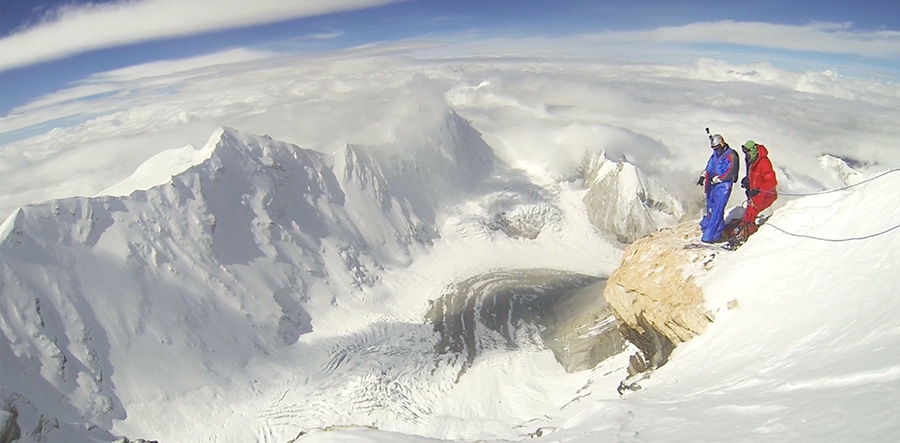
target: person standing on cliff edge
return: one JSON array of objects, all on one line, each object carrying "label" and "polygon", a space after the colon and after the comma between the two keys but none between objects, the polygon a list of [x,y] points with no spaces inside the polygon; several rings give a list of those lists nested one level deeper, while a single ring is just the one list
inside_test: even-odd
[{"label": "person standing on cliff edge", "polygon": [[698,179],[697,186],[703,186],[706,197],[706,210],[699,224],[702,230],[701,242],[709,243],[720,242],[725,225],[724,216],[725,207],[730,197],[733,185],[738,178],[740,165],[738,155],[726,142],[720,134],[710,136],[710,147],[714,150],[708,161],[705,171]]},{"label": "person standing on cliff edge", "polygon": [[777,179],[771,163],[768,157],[768,152],[766,147],[749,139],[742,147],[747,165],[747,176],[741,181],[741,185],[746,191],[748,202],[742,221],[749,229],[748,236],[757,230],[756,218],[761,211],[771,206],[777,198]]}]

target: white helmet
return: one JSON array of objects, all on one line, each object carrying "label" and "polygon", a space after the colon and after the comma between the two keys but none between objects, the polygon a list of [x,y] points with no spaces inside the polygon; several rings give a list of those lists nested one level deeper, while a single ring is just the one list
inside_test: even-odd
[{"label": "white helmet", "polygon": [[712,148],[716,148],[725,146],[725,141],[723,137],[719,134],[714,134],[710,139],[710,144]]}]

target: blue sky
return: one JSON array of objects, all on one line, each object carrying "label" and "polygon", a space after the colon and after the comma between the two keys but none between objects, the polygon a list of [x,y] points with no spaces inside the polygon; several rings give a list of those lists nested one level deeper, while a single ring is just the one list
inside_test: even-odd
[{"label": "blue sky", "polygon": [[[298,52],[341,48],[376,42],[426,37],[440,40],[567,36],[594,33],[624,33],[613,40],[635,38],[646,44],[657,40],[683,43],[701,51],[710,49],[721,54],[723,45],[737,49],[723,51],[735,57],[770,53],[775,60],[798,58],[798,67],[844,65],[860,73],[873,72],[897,82],[898,51],[889,48],[900,40],[900,2],[893,0],[854,3],[843,1],[782,1],[724,2],[704,1],[674,2],[658,0],[625,2],[520,0],[417,0],[310,0],[301,2],[222,0],[211,10],[206,2],[195,0],[147,0],[135,2],[95,2],[54,0],[50,1],[0,1],[0,115],[5,116],[16,107],[96,73],[147,62],[189,57],[237,48]],[[768,38],[768,28],[754,24],[787,25],[778,31],[790,38]],[[751,24],[742,28],[704,25],[724,21]],[[628,35],[636,30],[646,33],[676,27],[660,34]],[[798,27],[795,41],[790,27]]]}]

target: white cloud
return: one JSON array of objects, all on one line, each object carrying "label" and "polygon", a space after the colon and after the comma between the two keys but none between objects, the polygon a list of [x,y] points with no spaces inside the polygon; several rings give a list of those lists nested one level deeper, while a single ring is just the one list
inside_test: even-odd
[{"label": "white cloud", "polygon": [[[246,70],[255,63],[276,55],[266,52],[238,49],[191,58],[147,63],[96,74],[85,79],[70,87],[43,96],[13,110],[8,116],[0,118],[0,132],[3,136],[3,144],[10,143],[20,138],[23,130],[37,135],[58,126],[65,127],[80,123],[130,107],[148,94],[155,94],[159,99],[182,87],[190,77],[205,78],[211,75],[225,76],[234,69]],[[174,111],[175,116],[180,112]]]},{"label": "white cloud", "polygon": [[466,53],[470,55],[495,56],[544,57],[550,54],[561,56],[595,56],[625,60],[653,60],[657,62],[680,62],[714,52],[717,45],[732,45],[759,49],[764,57],[771,57],[773,50],[796,51],[809,54],[821,54],[834,57],[859,56],[886,61],[900,61],[900,31],[856,31],[850,24],[816,23],[803,26],[795,26],[753,22],[718,21],[693,23],[688,25],[643,30],[594,32],[560,37],[498,38],[493,39],[461,38],[440,49],[447,55]]},{"label": "white cloud", "polygon": [[309,35],[308,37],[315,40],[328,40],[340,37],[340,36],[344,35],[344,32],[332,32],[328,33],[314,33]]},{"label": "white cloud", "polygon": [[816,23],[804,26],[795,26],[753,22],[718,21],[697,23],[675,27],[666,27],[644,31],[618,32],[601,33],[594,35],[595,42],[606,42],[625,43],[629,42],[662,43],[731,44],[772,49],[792,50],[825,53],[858,55],[876,58],[893,59],[900,57],[900,32],[892,31],[853,31],[850,24],[824,23]]},{"label": "white cloud", "polygon": [[[566,174],[585,150],[599,150],[637,162],[667,186],[679,186],[681,174],[705,160],[705,149],[680,151],[703,141],[702,127],[711,126],[739,145],[745,137],[776,146],[808,145],[819,153],[864,157],[872,162],[889,162],[898,156],[881,148],[900,136],[894,128],[900,84],[843,77],[829,71],[789,72],[765,62],[729,63],[689,51],[669,51],[665,58],[657,59],[648,34],[619,33],[558,38],[432,41],[408,40],[312,54],[284,55],[242,49],[188,59],[149,63],[93,75],[69,88],[38,98],[0,119],[0,190],[0,215],[23,203],[76,194],[91,194],[130,174],[142,160],[161,150],[192,144],[201,146],[217,126],[229,126],[331,153],[343,143],[378,143],[392,140],[399,110],[411,106],[399,99],[415,91],[444,91],[449,105],[474,122],[496,149],[514,151],[517,158]],[[88,152],[101,164],[60,176],[56,171],[75,167],[67,152]],[[618,49],[633,49],[624,63],[608,48],[614,34],[624,42]],[[417,72],[435,84],[410,83]],[[820,25],[834,31],[843,27]],[[805,150],[798,155],[815,158]]]},{"label": "white cloud", "polygon": [[218,126],[228,126],[331,153],[346,143],[385,143],[419,127],[409,116],[419,112],[426,117],[444,102],[473,123],[491,145],[509,159],[564,175],[571,173],[585,151],[600,151],[634,162],[672,191],[687,184],[709,155],[703,127],[710,126],[737,147],[748,137],[767,145],[780,164],[794,164],[795,176],[826,180],[815,158],[823,152],[886,165],[897,165],[893,140],[900,139],[899,84],[845,78],[825,72],[792,73],[764,63],[734,64],[707,58],[678,64],[577,61],[569,58],[461,57],[434,57],[447,46],[410,41],[330,52],[294,56],[238,51],[185,60],[152,63],[94,75],[72,88],[43,97],[0,119],[0,131],[7,142],[0,151],[0,219],[18,205],[72,195],[91,195],[130,175],[142,161],[160,151],[192,144],[200,147]]},{"label": "white cloud", "polygon": [[144,0],[136,2],[126,1],[117,3],[75,7],[67,6],[55,11],[51,19],[0,40],[3,56],[0,60],[0,71],[65,57],[81,52],[165,38],[185,36],[226,29],[262,24],[343,11],[379,6],[404,0],[317,0],[307,1],[261,0],[248,1],[242,0]]}]

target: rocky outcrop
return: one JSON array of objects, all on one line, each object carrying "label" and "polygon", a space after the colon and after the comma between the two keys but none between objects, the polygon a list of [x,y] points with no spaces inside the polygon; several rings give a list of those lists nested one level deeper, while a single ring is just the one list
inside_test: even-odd
[{"label": "rocky outcrop", "polygon": [[21,436],[21,431],[17,421],[18,417],[18,412],[15,406],[10,405],[0,410],[0,420],[1,418],[3,423],[0,429],[0,443],[10,443],[18,440]]},{"label": "rocky outcrop", "polygon": [[640,372],[646,369],[654,369],[664,364],[676,345],[702,333],[713,319],[712,313],[703,306],[703,293],[694,280],[707,271],[716,255],[727,251],[718,247],[698,243],[700,232],[697,222],[693,221],[661,230],[637,240],[626,249],[620,267],[612,273],[604,291],[604,298],[615,316],[626,339],[640,349],[641,353],[632,365],[631,372]]}]

